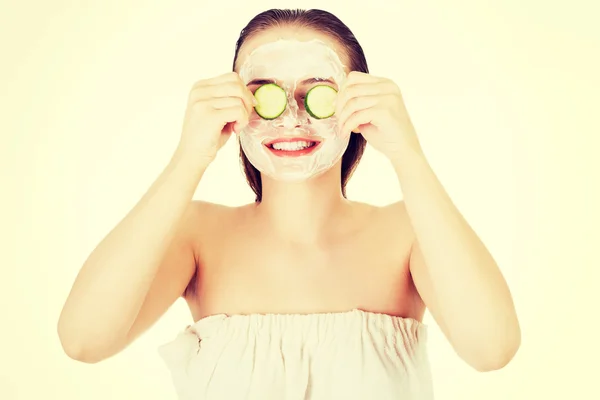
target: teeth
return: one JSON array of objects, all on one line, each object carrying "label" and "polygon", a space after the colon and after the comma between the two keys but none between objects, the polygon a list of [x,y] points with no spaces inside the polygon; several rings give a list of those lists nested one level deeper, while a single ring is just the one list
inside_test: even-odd
[{"label": "teeth", "polygon": [[294,142],[282,142],[274,143],[271,147],[276,150],[295,151],[301,150],[304,149],[311,147],[314,143],[313,142],[303,141],[298,141]]}]

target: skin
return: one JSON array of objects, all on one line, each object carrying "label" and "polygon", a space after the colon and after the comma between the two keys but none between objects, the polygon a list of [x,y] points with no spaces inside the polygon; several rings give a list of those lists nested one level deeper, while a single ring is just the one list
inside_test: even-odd
[{"label": "skin", "polygon": [[[388,158],[397,175],[405,199],[383,208],[344,199],[340,186],[341,162],[319,177],[300,183],[282,183],[263,176],[263,198],[262,203],[233,207],[198,201],[188,202],[207,165],[200,168],[189,159],[175,155],[173,161],[158,179],[133,214],[139,219],[170,221],[181,213],[178,225],[158,227],[170,233],[159,237],[148,231],[146,241],[130,241],[128,254],[139,254],[137,259],[118,258],[121,267],[99,269],[102,260],[131,236],[131,230],[117,227],[86,263],[68,299],[59,323],[59,334],[67,355],[84,362],[98,362],[120,352],[153,325],[179,297],[184,297],[194,321],[213,314],[300,313],[344,312],[354,308],[421,320],[427,307],[458,355],[479,372],[502,368],[512,359],[520,344],[520,329],[510,292],[494,259],[453,204],[426,160],[398,89],[390,80],[353,72],[340,92],[337,111],[344,130],[360,131],[371,145]],[[319,39],[328,44],[339,54],[345,65],[349,64],[343,49],[328,37],[306,29],[281,27],[266,31],[248,40],[241,50],[237,65],[257,46],[282,38],[304,40]],[[114,329],[90,330],[86,344],[75,339],[75,326],[82,331],[98,318]],[[127,293],[130,307],[111,313],[110,293]],[[158,205],[168,199],[174,207],[166,210]],[[199,172],[193,176],[184,171],[197,167]],[[143,248],[158,248],[161,252],[150,253]],[[116,308],[125,300],[113,299]],[[193,290],[183,294],[189,284]]]}]

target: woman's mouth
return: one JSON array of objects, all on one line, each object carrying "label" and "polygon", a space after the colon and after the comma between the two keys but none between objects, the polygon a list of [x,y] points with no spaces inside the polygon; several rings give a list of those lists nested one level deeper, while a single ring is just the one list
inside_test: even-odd
[{"label": "woman's mouth", "polygon": [[310,140],[305,138],[287,138],[285,139],[278,139],[264,144],[265,147],[273,154],[280,157],[297,157],[310,154],[318,149],[321,143],[321,141]]}]

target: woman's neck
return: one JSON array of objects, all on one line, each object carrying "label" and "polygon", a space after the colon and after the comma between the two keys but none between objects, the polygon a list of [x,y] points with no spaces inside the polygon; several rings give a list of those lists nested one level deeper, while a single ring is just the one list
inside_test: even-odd
[{"label": "woman's neck", "polygon": [[273,180],[267,177],[262,178],[262,201],[256,206],[257,214],[275,235],[291,242],[307,244],[317,242],[326,235],[330,229],[332,221],[338,220],[349,202],[342,196],[340,172],[340,168],[334,168],[321,175],[310,180],[297,183],[288,183]]}]

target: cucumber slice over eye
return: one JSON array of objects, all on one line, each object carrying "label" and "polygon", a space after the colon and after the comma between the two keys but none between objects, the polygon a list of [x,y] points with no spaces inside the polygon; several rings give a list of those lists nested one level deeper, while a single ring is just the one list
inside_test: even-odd
[{"label": "cucumber slice over eye", "polygon": [[270,120],[277,118],[284,112],[287,105],[287,96],[284,90],[280,86],[271,83],[260,86],[255,92],[254,96],[259,104],[255,108],[256,113],[263,119]]},{"label": "cucumber slice over eye", "polygon": [[325,85],[317,85],[309,90],[306,95],[304,102],[305,108],[311,117],[318,119],[323,119],[331,117],[335,112],[334,102],[338,92],[333,87]]}]

